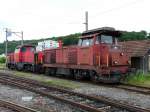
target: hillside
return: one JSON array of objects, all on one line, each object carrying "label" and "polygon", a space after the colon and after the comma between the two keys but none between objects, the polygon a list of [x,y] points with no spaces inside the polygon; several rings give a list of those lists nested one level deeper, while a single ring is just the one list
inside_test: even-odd
[{"label": "hillside", "polygon": [[[65,36],[58,37],[46,38],[44,40],[51,40],[49,39],[54,40],[58,41],[56,40],[61,39],[62,39],[62,40],[64,44],[64,46],[70,45],[71,43],[71,45],[76,44],[77,44],[79,38],[81,34],[82,33],[74,33],[76,34],[72,34]],[[13,52],[16,47],[17,46],[21,44],[21,41],[8,41],[8,53]],[[24,40],[24,44],[28,44],[37,45],[38,42],[43,40],[44,39],[39,39],[35,40]],[[0,43],[0,54],[6,53],[5,52],[5,41],[4,43]]]}]

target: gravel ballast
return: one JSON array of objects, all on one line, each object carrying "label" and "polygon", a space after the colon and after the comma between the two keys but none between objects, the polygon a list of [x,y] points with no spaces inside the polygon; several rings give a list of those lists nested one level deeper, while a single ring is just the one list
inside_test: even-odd
[{"label": "gravel ballast", "polygon": [[[58,101],[55,101],[55,100],[40,96],[40,95],[24,90],[13,87],[8,86],[0,84],[0,99],[7,100],[5,101],[10,101],[21,105],[29,107],[33,109],[35,109],[41,112],[50,112],[47,110],[52,110],[56,112],[72,112],[76,110],[76,109],[70,106],[64,104]],[[8,111],[3,111],[6,112]]]},{"label": "gravel ballast", "polygon": [[16,112],[14,111],[10,110],[12,109],[3,108],[5,107],[0,107],[0,112]]},{"label": "gravel ballast", "polygon": [[[96,96],[102,96],[112,99],[118,100],[118,104],[120,102],[126,103],[137,106],[141,106],[139,107],[150,109],[150,95],[145,95],[134,92],[132,92],[121,89],[108,87],[100,86],[88,83],[84,83],[76,81],[74,81],[70,80],[69,82],[74,85],[75,85],[76,88],[73,89],[73,91],[82,93]],[[60,78],[40,75],[40,76],[35,74],[33,74],[32,77],[32,79],[36,79],[38,76],[38,80],[41,77],[41,79],[52,80],[63,80],[65,79],[60,79]],[[11,72],[10,70],[9,73]],[[29,76],[28,78],[30,78]],[[61,86],[63,86],[62,84]]]},{"label": "gravel ballast", "polygon": [[120,102],[125,103],[132,104],[130,105],[141,106],[139,107],[150,109],[150,95],[145,95],[134,92],[130,92],[122,89],[113,88],[101,86],[99,86],[88,84],[83,84],[81,87],[74,90],[76,92],[78,92],[90,95],[98,96],[102,96],[113,99],[120,101],[118,103]]}]

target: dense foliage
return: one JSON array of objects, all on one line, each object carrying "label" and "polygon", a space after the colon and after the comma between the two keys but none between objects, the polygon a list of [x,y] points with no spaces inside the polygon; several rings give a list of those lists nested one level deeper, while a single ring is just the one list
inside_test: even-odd
[{"label": "dense foliage", "polygon": [[5,63],[6,59],[5,57],[0,57],[0,63]]},{"label": "dense foliage", "polygon": [[143,40],[149,38],[147,36],[147,32],[146,31],[142,31],[138,32],[133,31],[131,32],[123,32],[120,38],[119,39],[120,41],[124,41],[137,40]]},{"label": "dense foliage", "polygon": [[128,75],[125,81],[125,83],[129,84],[138,85],[143,85],[141,86],[146,85],[150,85],[150,74],[149,73],[143,74],[143,72],[141,71],[137,71],[136,73]]},{"label": "dense foliage", "polygon": [[54,37],[50,39],[55,40],[56,40],[56,41],[60,39],[62,40],[64,46],[73,45],[77,44],[78,42],[78,40],[81,35],[81,33],[75,33],[77,34],[73,34],[65,36],[59,37]]},{"label": "dense foliage", "polygon": [[[63,43],[64,46],[69,45],[77,44],[78,40],[81,35],[81,33],[74,33],[76,34],[66,35],[68,36],[57,37],[47,38],[43,40],[51,40],[49,39],[53,40],[57,40],[56,41],[60,39],[64,42]],[[20,45],[21,43],[21,41],[8,41],[8,53],[13,52],[15,50],[16,46]],[[27,44],[38,45],[36,44],[44,39],[41,39],[37,40],[24,40],[24,44]],[[4,43],[0,43],[0,54],[5,53],[5,41]]]},{"label": "dense foliage", "polygon": [[[148,35],[146,31],[142,31],[138,32],[133,31],[131,32],[122,32],[122,34],[120,38],[119,37],[119,41],[124,41],[135,40],[139,40],[150,39],[150,34]],[[65,36],[59,37],[46,38],[45,40],[50,40],[48,39],[56,40],[56,41],[60,39],[64,42],[63,43],[64,46],[77,44],[78,40],[81,35],[81,33],[77,33],[69,35]],[[8,41],[8,52],[13,52],[16,46],[20,45],[21,43],[21,41]],[[44,39],[41,39],[37,40],[25,40],[24,43],[27,44],[37,45],[38,42],[43,40]],[[5,51],[5,41],[4,43],[0,43],[0,54],[4,53]]]}]

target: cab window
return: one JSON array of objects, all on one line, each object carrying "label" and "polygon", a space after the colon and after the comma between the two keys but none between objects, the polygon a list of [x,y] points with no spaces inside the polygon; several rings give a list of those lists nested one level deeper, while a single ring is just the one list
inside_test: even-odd
[{"label": "cab window", "polygon": [[82,43],[81,46],[86,47],[87,46],[91,46],[93,43],[93,38],[85,38],[87,39],[82,39]]},{"label": "cab window", "polygon": [[113,42],[112,36],[105,35],[101,35],[101,43],[103,43],[112,44]]},{"label": "cab window", "polygon": [[89,46],[90,44],[89,40],[87,39],[83,39],[82,46]]},{"label": "cab window", "polygon": [[96,44],[104,43],[108,44],[112,44],[113,42],[113,37],[109,35],[101,35],[97,36],[95,43]]},{"label": "cab window", "polygon": [[96,39],[95,44],[100,44],[100,36],[97,36]]},{"label": "cab window", "polygon": [[32,47],[31,46],[29,50],[32,52],[34,52],[35,49]]},{"label": "cab window", "polygon": [[15,53],[18,53],[19,52],[19,48],[16,48],[15,51]]},{"label": "cab window", "polygon": [[79,39],[78,44],[78,46],[81,46],[82,44],[82,39]]},{"label": "cab window", "polygon": [[26,47],[22,47],[21,52],[26,52]]}]

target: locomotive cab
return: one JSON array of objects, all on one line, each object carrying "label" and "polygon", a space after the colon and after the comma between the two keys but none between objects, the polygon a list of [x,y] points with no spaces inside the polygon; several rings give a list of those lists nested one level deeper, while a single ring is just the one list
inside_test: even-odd
[{"label": "locomotive cab", "polygon": [[34,67],[34,54],[35,50],[34,46],[30,45],[24,45],[22,46],[17,46],[15,50],[14,57],[14,58],[16,69],[20,70],[33,71]]}]

